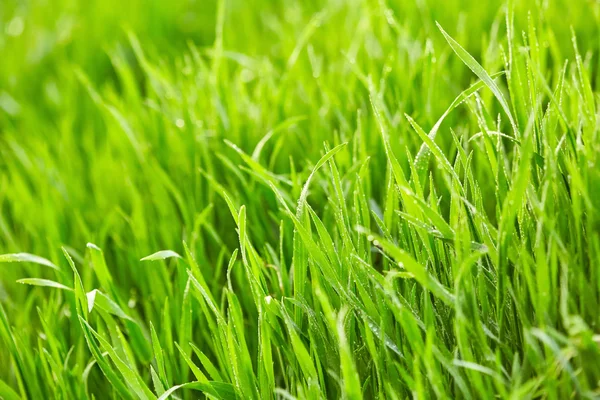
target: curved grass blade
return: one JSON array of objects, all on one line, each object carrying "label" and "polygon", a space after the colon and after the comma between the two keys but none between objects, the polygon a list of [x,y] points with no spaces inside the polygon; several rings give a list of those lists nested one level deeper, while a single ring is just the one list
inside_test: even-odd
[{"label": "curved grass blade", "polygon": [[175,392],[180,389],[191,389],[203,392],[221,400],[236,400],[240,398],[237,394],[234,387],[231,384],[222,382],[209,381],[207,382],[191,382],[174,386],[169,389],[158,398],[158,400],[165,400]]},{"label": "curved grass blade", "polygon": [[16,281],[18,283],[30,285],[34,286],[49,287],[70,291],[73,291],[73,289],[69,287],[54,281],[46,279],[34,278],[23,278],[25,279],[20,279]]},{"label": "curved grass blade", "polygon": [[484,68],[457,42],[442,28],[440,24],[436,22],[436,24],[452,49],[471,71],[477,75],[493,93],[508,117],[516,137],[519,137],[519,130],[506,99],[498,86]]},{"label": "curved grass blade", "polygon": [[42,257],[27,253],[14,253],[12,254],[8,254],[0,255],[0,263],[5,262],[5,263],[18,262],[28,262],[49,267],[58,270],[60,269],[55,264],[48,260]]},{"label": "curved grass blade", "polygon": [[163,250],[154,253],[148,256],[141,258],[140,261],[149,261],[164,260],[170,258],[182,258],[179,254],[171,250]]}]

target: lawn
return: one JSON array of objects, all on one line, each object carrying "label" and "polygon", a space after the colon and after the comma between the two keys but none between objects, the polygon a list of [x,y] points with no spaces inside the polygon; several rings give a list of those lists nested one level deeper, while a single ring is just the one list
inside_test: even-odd
[{"label": "lawn", "polygon": [[600,2],[589,0],[442,1],[348,0],[2,0],[0,10],[0,399],[401,399],[558,399],[600,397],[600,109]]}]

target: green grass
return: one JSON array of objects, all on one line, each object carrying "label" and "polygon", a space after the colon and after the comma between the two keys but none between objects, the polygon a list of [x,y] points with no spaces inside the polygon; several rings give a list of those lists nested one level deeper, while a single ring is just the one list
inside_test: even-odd
[{"label": "green grass", "polygon": [[0,2],[0,255],[0,399],[61,398],[187,399],[454,398],[566,399],[600,397],[600,151],[598,91],[600,72],[600,3],[590,0],[490,1],[292,0],[148,1],[7,0]]}]

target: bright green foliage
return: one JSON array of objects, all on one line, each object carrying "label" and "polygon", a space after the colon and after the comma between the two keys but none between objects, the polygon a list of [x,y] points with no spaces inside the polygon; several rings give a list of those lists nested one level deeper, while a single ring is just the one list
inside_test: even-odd
[{"label": "bright green foliage", "polygon": [[586,0],[516,1],[268,0],[145,1],[7,0],[0,2],[0,255],[0,399],[123,399],[462,398],[600,398],[600,143],[597,99],[600,68],[600,3]]}]

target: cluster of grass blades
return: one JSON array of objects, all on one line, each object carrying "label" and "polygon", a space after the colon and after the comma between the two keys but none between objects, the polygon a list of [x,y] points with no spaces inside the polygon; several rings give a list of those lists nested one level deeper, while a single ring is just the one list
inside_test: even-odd
[{"label": "cluster of grass blades", "polygon": [[[0,251],[0,374],[0,399],[88,398],[161,399],[486,398],[600,398],[600,143],[597,106],[599,5],[584,1],[528,2],[461,7],[461,1],[423,1],[400,6],[384,0],[291,2],[286,7],[275,2],[223,0],[198,7],[214,33],[181,28],[189,3],[176,1],[176,13],[154,3],[118,32],[100,30],[108,39],[88,42],[106,58],[84,48],[85,36],[55,41],[39,60],[17,50],[19,41],[49,23],[37,12],[8,5],[9,14],[0,45],[14,50],[0,78],[0,152]],[[61,33],[70,18],[86,24],[69,28],[81,34],[98,32],[92,16],[64,2],[70,13],[56,27]],[[106,21],[117,25],[110,5],[92,2]],[[166,44],[149,33],[154,27],[174,41]]]}]

